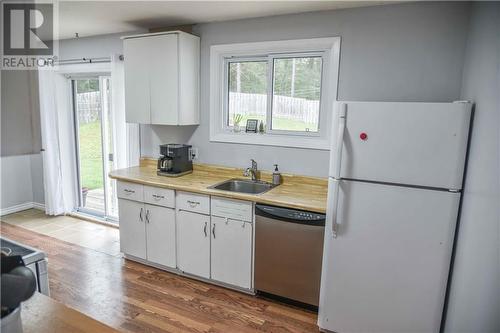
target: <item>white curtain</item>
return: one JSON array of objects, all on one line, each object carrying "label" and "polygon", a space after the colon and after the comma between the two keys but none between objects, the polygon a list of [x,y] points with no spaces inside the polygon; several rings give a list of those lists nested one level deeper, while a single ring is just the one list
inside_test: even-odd
[{"label": "white curtain", "polygon": [[123,61],[119,60],[119,55],[112,55],[111,60],[111,85],[112,105],[114,121],[114,137],[116,165],[117,168],[125,168],[131,166],[135,166],[139,164],[140,153],[139,149],[139,124],[134,124],[126,123],[125,114],[125,98],[124,75],[124,68]]},{"label": "white curtain", "polygon": [[45,199],[45,210],[48,215],[58,215],[71,212],[75,207],[77,200],[76,179],[75,146],[73,131],[73,121],[71,103],[71,90],[69,82],[63,75],[52,70],[39,70],[39,89],[41,125],[43,153],[42,151]]},{"label": "white curtain", "polygon": [[113,122],[114,148],[117,168],[124,168],[138,165],[140,153],[139,148],[139,124],[126,124],[125,115],[124,66],[118,55],[113,55],[111,63],[85,64],[60,66],[59,71],[45,70],[39,72],[39,87],[41,120],[43,153],[43,165],[46,213],[50,215],[58,215],[72,212],[77,207],[79,193],[77,175],[74,126],[71,84],[65,75],[100,74],[111,73],[111,90]]}]

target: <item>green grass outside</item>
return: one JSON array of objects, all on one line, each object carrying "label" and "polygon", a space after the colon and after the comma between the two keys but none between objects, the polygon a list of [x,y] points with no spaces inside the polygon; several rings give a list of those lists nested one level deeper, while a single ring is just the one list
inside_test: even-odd
[{"label": "green grass outside", "polygon": [[91,189],[102,188],[103,184],[102,150],[101,139],[101,129],[100,122],[97,121],[79,125],[79,139],[80,166],[81,186]]}]

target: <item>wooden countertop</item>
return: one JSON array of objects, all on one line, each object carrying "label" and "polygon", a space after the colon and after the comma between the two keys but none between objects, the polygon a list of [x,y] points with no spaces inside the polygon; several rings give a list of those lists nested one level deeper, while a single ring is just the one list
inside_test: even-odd
[{"label": "wooden countertop", "polygon": [[[326,212],[327,189],[328,185],[327,179],[283,174],[283,183],[267,192],[260,194],[250,194],[224,191],[208,188],[208,187],[232,178],[239,178],[244,179],[242,169],[215,166],[211,165],[196,164],[193,168],[193,173],[179,177],[157,176],[156,171],[156,160],[145,159],[141,161],[141,166],[121,169],[110,172],[109,176],[114,179],[148,185],[217,196],[251,201],[266,204],[288,207],[322,213]],[[261,172],[261,179],[267,181],[271,180],[271,173]]]},{"label": "wooden countertop", "polygon": [[87,316],[80,312],[70,308],[44,295],[37,292],[27,301],[22,303],[21,315],[23,328],[23,333],[65,333],[70,332],[87,333],[117,333],[118,331],[92,318]]}]

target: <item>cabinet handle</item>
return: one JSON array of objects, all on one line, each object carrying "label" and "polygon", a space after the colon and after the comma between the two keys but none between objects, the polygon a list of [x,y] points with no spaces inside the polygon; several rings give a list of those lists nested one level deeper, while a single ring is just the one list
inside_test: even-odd
[{"label": "cabinet handle", "polygon": [[214,224],[212,228],[212,232],[214,240],[216,238],[215,233],[215,229],[216,225]]},{"label": "cabinet handle", "polygon": [[201,203],[199,202],[197,202],[189,200],[187,202],[191,207],[195,207]]},{"label": "cabinet handle", "polygon": [[157,200],[164,199],[164,196],[160,195],[153,194],[152,196]]},{"label": "cabinet handle", "polygon": [[150,223],[149,217],[150,213],[150,212],[148,209],[146,212],[146,222],[149,223]]},{"label": "cabinet handle", "polygon": [[143,208],[141,207],[139,216],[141,221],[143,222],[144,221],[143,218]]},{"label": "cabinet handle", "polygon": [[204,229],[204,234],[206,238],[207,236],[207,222],[205,222]]},{"label": "cabinet handle", "polygon": [[133,190],[128,189],[124,189],[124,192],[127,194],[131,194],[136,192]]}]

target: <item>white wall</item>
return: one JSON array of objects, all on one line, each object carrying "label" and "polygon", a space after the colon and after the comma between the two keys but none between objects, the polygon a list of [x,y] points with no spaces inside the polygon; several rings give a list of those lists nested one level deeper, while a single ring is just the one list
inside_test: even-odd
[{"label": "white wall", "polygon": [[[215,44],[337,36],[342,37],[339,89],[339,98],[343,100],[416,101],[448,102],[459,98],[469,14],[469,3],[414,3],[410,4],[380,6],[243,20],[196,25],[194,32],[201,35],[201,124],[194,132],[189,143],[199,148],[199,157],[201,162],[242,167],[248,167],[250,158],[256,159],[262,169],[272,170],[272,165],[277,163],[284,172],[327,177],[329,151],[209,142],[209,47]],[[156,133],[159,138],[171,129],[159,128]],[[143,152],[151,152],[143,145]]]},{"label": "white wall", "polygon": [[466,181],[464,191],[463,203],[450,292],[445,330],[447,332],[500,332],[500,113],[500,3],[475,3],[473,8],[465,61],[461,98],[475,101],[475,113]]}]

